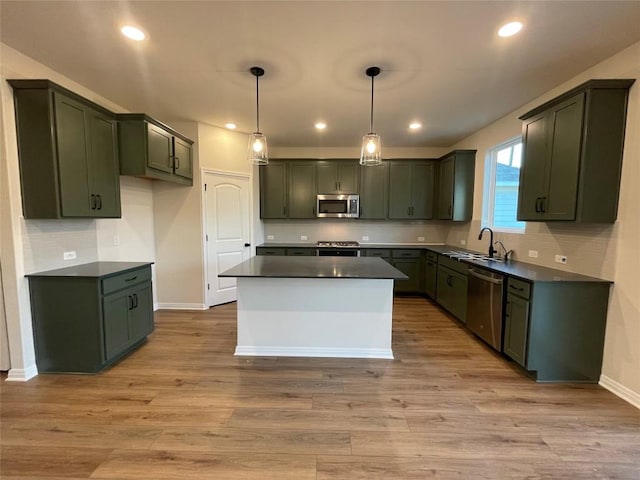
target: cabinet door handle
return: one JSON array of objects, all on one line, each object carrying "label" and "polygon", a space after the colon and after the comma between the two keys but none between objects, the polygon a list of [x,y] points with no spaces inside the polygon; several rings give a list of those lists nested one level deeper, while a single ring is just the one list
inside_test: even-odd
[{"label": "cabinet door handle", "polygon": [[133,294],[133,298],[135,303],[134,302],[133,308],[137,308],[138,306],[138,298],[137,294]]},{"label": "cabinet door handle", "polygon": [[130,294],[128,297],[128,310],[132,310],[133,308],[133,298]]},{"label": "cabinet door handle", "polygon": [[541,213],[540,208],[540,203],[541,197],[537,197],[535,201],[535,212],[537,213]]},{"label": "cabinet door handle", "polygon": [[101,195],[97,194],[96,196],[98,201],[97,205],[97,209],[100,210],[102,209],[102,200]]},{"label": "cabinet door handle", "polygon": [[547,212],[546,205],[547,197],[545,196],[541,198],[540,209],[541,209],[541,213],[545,213]]},{"label": "cabinet door handle", "polygon": [[180,161],[179,157],[174,157],[174,169],[177,170],[180,168]]},{"label": "cabinet door handle", "polygon": [[97,205],[96,195],[95,194],[91,194],[91,210],[95,210]]},{"label": "cabinet door handle", "polygon": [[452,277],[449,275],[447,275],[446,284],[451,287],[453,286],[452,283]]}]

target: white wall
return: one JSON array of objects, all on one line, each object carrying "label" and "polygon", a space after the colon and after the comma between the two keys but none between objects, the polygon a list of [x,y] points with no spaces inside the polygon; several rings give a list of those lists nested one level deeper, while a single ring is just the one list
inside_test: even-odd
[{"label": "white wall", "polygon": [[[72,220],[25,220],[22,216],[20,179],[12,89],[5,80],[11,78],[44,78],[49,79],[115,112],[124,112],[123,108],[115,104],[4,44],[0,44],[1,69],[0,74],[0,91],[3,140],[0,167],[0,206],[2,210],[0,225],[2,275],[11,365],[8,378],[12,380],[26,380],[37,373],[33,343],[28,287],[24,274],[101,260],[154,261],[154,256],[151,206],[153,199],[150,181],[125,178],[121,178],[122,218],[115,220],[76,219]],[[71,261],[63,261],[63,251],[76,250],[77,258]],[[119,235],[120,246],[112,245],[115,232]]]},{"label": "white wall", "polygon": [[[460,240],[466,240],[468,248],[483,251],[488,247],[486,240],[477,241],[482,214],[482,189],[484,173],[483,164],[488,150],[495,145],[521,134],[521,122],[517,119],[521,114],[587,80],[594,78],[637,78],[630,91],[623,162],[618,219],[614,225],[580,225],[569,222],[551,223],[527,222],[525,235],[500,233],[499,237],[507,247],[516,251],[516,259],[611,280],[615,282],[611,292],[607,323],[602,384],[640,406],[640,262],[640,188],[640,86],[640,42],[636,44],[568,81],[460,142],[454,148],[477,148],[474,205],[474,214],[472,224],[452,227],[446,242],[460,246]],[[555,253],[569,257],[566,267],[554,262]],[[538,259],[526,257],[529,249],[539,251]]]}]

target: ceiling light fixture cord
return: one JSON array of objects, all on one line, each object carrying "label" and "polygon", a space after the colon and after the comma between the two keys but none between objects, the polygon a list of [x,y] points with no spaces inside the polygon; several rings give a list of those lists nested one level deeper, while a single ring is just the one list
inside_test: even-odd
[{"label": "ceiling light fixture cord", "polygon": [[256,131],[258,132],[260,131],[259,122],[259,75],[256,75],[256,126],[257,124]]},{"label": "ceiling light fixture cord", "polygon": [[373,132],[373,112],[374,92],[374,79],[375,75],[371,75],[371,102],[370,123],[370,128],[369,132]]}]

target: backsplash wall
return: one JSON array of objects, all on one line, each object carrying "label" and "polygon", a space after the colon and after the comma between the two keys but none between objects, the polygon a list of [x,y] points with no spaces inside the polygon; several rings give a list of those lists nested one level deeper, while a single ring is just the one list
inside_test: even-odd
[{"label": "backsplash wall", "polygon": [[[361,243],[445,243],[450,226],[445,222],[422,221],[404,222],[385,221],[337,220],[321,220],[279,221],[273,220],[263,221],[264,231],[264,242],[273,243],[285,242],[290,243],[313,243],[324,240],[337,241],[357,241]],[[301,236],[307,236],[307,240],[301,240]],[[362,236],[368,236],[369,240],[363,240]],[[275,239],[270,239],[268,235],[273,235]],[[424,236],[424,241],[418,238]]]}]

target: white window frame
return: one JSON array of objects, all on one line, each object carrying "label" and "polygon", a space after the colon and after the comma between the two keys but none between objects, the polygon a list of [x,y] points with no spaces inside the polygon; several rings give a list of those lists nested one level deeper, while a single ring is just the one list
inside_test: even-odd
[{"label": "white window frame", "polygon": [[495,181],[497,168],[497,155],[498,151],[514,146],[522,142],[522,136],[517,136],[494,146],[488,149],[485,158],[484,182],[483,195],[482,222],[482,227],[488,227],[497,232],[523,234],[525,233],[526,225],[521,228],[498,226],[493,225],[490,220],[494,218],[495,199],[496,187]]}]

